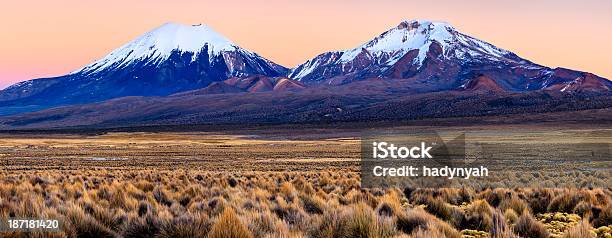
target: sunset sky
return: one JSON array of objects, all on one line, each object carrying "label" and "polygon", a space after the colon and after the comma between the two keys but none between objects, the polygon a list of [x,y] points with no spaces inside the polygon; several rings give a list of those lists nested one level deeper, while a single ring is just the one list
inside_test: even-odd
[{"label": "sunset sky", "polygon": [[23,0],[2,2],[0,18],[1,29],[0,46],[0,88],[28,79],[62,75],[77,69],[144,33],[166,22],[190,24],[204,23],[243,47],[254,51],[267,58],[287,67],[292,67],[322,52],[352,48],[374,37],[405,19],[424,19],[446,21],[453,25],[460,31],[508,50],[537,63],[553,67],[563,67],[592,72],[612,80],[612,0],[594,0],[572,1],[568,0],[460,1],[353,0],[349,1],[318,0],[300,1],[296,0],[242,1],[162,1],[158,0],[142,1],[87,1],[77,0],[37,1]]}]

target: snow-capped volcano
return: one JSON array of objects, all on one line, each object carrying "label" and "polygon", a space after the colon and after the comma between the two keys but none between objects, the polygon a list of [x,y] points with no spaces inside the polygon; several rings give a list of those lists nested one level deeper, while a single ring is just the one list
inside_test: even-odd
[{"label": "snow-capped volcano", "polygon": [[[219,55],[228,63],[228,67],[231,72],[240,71],[240,65],[234,66],[231,59],[231,52],[238,53],[249,57],[262,58],[255,53],[238,46],[231,41],[215,31],[209,26],[203,24],[191,25],[187,25],[172,23],[167,23],[141,36],[113,51],[105,57],[90,64],[81,69],[73,73],[93,73],[100,72],[108,68],[120,68],[134,62],[143,62],[146,64],[157,65],[169,59],[174,53],[179,52],[182,54],[190,54],[192,62],[198,60],[198,56],[204,53],[208,56],[209,63]],[[277,68],[276,64],[261,58],[269,64]]]},{"label": "snow-capped volcano", "polygon": [[103,58],[94,62],[75,72],[80,72],[82,71],[90,73],[103,70],[109,67],[120,67],[134,61],[149,60],[153,63],[159,63],[169,58],[174,51],[193,53],[192,60],[196,60],[197,55],[206,48],[209,56],[218,55],[225,51],[231,51],[242,50],[238,46],[206,25],[200,24],[192,26],[173,23],[167,23],[143,35],[113,51]]},{"label": "snow-capped volcano", "polygon": [[324,53],[298,66],[291,70],[289,76],[298,80],[311,81],[316,81],[354,73],[359,75],[362,70],[368,70],[367,77],[376,77],[383,76],[386,71],[412,51],[410,64],[420,69],[434,43],[442,49],[438,56],[444,59],[456,59],[468,61],[509,61],[518,62],[523,61],[512,53],[477,39],[461,33],[448,23],[423,20],[402,21],[398,26],[383,33],[371,40],[350,50],[330,52]]},{"label": "snow-capped volcano", "polygon": [[205,25],[185,25],[173,23],[166,23],[114,50],[104,57],[65,76],[32,80],[12,86],[0,92],[0,104],[14,106],[27,106],[34,105],[39,108],[61,105],[87,103],[125,96],[162,96],[184,91],[206,87],[213,82],[222,81],[232,77],[244,77],[254,75],[261,75],[273,77],[286,75],[287,69],[268,60],[251,51],[242,48],[209,27]]},{"label": "snow-capped volcano", "polygon": [[443,56],[447,57],[452,56],[460,58],[468,56],[483,56],[494,60],[511,54],[510,52],[496,47],[487,43],[460,33],[453,27],[449,24],[444,22],[420,21],[404,21],[396,27],[389,30],[362,45],[350,50],[345,51],[339,59],[342,62],[349,62],[353,60],[365,49],[372,58],[381,59],[380,64],[392,65],[396,62],[404,55],[412,50],[418,50],[419,54],[415,59],[415,64],[422,64],[431,45],[434,41],[440,44],[443,52]]},{"label": "snow-capped volcano", "polygon": [[[328,52],[319,55],[292,69],[289,73],[289,77],[307,84],[344,84],[357,80],[372,78],[397,79],[409,79],[410,84],[396,86],[420,92],[451,90],[461,90],[463,85],[479,77],[489,79],[491,83],[506,91],[529,91],[545,89],[557,84],[566,84],[578,78],[588,77],[584,72],[562,69],[553,69],[536,64],[521,58],[515,54],[473,37],[462,33],[448,23],[423,20],[404,21],[369,41],[350,50]],[[588,90],[610,88],[611,82],[605,79],[595,76],[605,87],[596,87]]]}]

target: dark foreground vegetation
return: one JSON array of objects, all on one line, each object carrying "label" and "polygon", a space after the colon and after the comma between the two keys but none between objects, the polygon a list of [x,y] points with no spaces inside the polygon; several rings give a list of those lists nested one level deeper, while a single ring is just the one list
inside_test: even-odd
[{"label": "dark foreground vegetation", "polygon": [[360,189],[358,173],[346,171],[298,172],[266,172],[220,173],[182,170],[178,171],[159,171],[155,170],[123,171],[94,170],[90,171],[55,171],[12,173],[0,172],[0,217],[40,217],[60,219],[63,223],[62,232],[32,233],[2,233],[4,237],[221,237],[609,237],[612,221],[612,191],[608,189],[540,189],[536,188],[471,190],[467,189]]}]

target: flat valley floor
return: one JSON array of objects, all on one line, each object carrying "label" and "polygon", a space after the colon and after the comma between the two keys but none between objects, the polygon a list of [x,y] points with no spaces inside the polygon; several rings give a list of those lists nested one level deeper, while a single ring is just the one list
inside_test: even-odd
[{"label": "flat valley floor", "polygon": [[[222,237],[317,237],[509,237],[513,236],[544,237],[610,237],[612,232],[612,191],[610,187],[610,161],[592,162],[579,166],[592,169],[591,177],[572,174],[545,175],[535,174],[528,179],[558,181],[574,180],[585,188],[548,188],[525,186],[514,188],[431,188],[400,187],[365,189],[360,186],[360,131],[348,129],[266,129],[265,131],[191,132],[115,132],[92,134],[25,133],[0,134],[0,219],[11,217],[54,218],[62,221],[62,231],[0,232],[0,237],[18,237],[28,235],[67,237]],[[552,146],[577,141],[608,145],[612,140],[612,128],[606,126],[546,125],[523,126],[449,127],[431,127],[425,128],[445,133],[479,131],[479,141],[514,141],[527,144],[542,143]],[[525,178],[513,177],[507,181],[527,184]]]}]

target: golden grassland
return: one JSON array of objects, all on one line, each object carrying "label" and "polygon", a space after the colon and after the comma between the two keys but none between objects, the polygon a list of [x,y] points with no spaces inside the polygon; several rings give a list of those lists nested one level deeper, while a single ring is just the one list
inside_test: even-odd
[{"label": "golden grassland", "polygon": [[[329,139],[281,140],[255,136],[218,135],[205,133],[112,133],[99,135],[3,135],[0,140],[0,218],[15,217],[54,218],[62,221],[62,230],[58,232],[0,232],[0,237],[336,237],[612,237],[612,190],[605,186],[581,189],[571,188],[440,188],[436,189],[405,187],[378,188],[368,189],[361,187],[359,172],[359,140],[353,137]],[[579,179],[570,174],[560,177],[545,175],[550,179]],[[591,134],[578,131],[573,135],[578,137]],[[505,140],[526,138],[504,135]],[[594,184],[610,182],[605,176]]]}]

